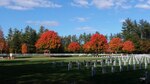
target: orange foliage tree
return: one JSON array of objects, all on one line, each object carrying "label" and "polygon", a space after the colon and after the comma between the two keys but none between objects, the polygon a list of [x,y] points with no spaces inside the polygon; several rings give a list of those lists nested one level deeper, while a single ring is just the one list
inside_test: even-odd
[{"label": "orange foliage tree", "polygon": [[91,42],[89,41],[90,42],[86,42],[83,46],[84,53],[85,51],[87,53],[92,51],[91,48]]},{"label": "orange foliage tree", "polygon": [[0,43],[0,49],[1,53],[5,50],[6,46],[6,42],[3,40],[1,40]]},{"label": "orange foliage tree", "polygon": [[1,52],[6,51],[7,46],[5,40],[4,39],[0,39],[0,52],[3,53]]},{"label": "orange foliage tree", "polygon": [[50,30],[47,31],[42,34],[41,35],[39,39],[37,41],[35,45],[37,49],[48,50],[50,51],[56,49],[60,48],[61,44],[61,42],[60,38],[56,32],[52,31],[48,31]]},{"label": "orange foliage tree", "polygon": [[68,46],[68,51],[72,52],[76,52],[80,51],[80,44],[77,42],[71,42]]},{"label": "orange foliage tree", "polygon": [[126,41],[123,43],[123,47],[122,50],[129,53],[133,52],[135,49],[134,45],[132,41]]},{"label": "orange foliage tree", "polygon": [[89,52],[90,51],[98,53],[99,52],[105,52],[107,49],[108,45],[107,40],[104,35],[96,33],[97,34],[93,34],[90,39],[90,41],[85,44],[84,44],[83,48],[85,52]]},{"label": "orange foliage tree", "polygon": [[106,37],[104,35],[96,33],[97,34],[94,34],[92,35],[90,40],[91,44],[91,49],[97,53],[100,52],[105,52],[108,44],[107,41]]},{"label": "orange foliage tree", "polygon": [[25,43],[23,43],[21,47],[22,54],[26,54],[28,51],[27,44]]},{"label": "orange foliage tree", "polygon": [[2,29],[1,28],[0,26],[0,51],[1,53],[6,52],[7,46],[3,33]]},{"label": "orange foliage tree", "polygon": [[109,43],[109,47],[111,50],[111,51],[116,53],[120,50],[122,49],[122,45],[123,43],[121,39],[122,38],[120,38],[116,37],[118,38],[113,38]]}]

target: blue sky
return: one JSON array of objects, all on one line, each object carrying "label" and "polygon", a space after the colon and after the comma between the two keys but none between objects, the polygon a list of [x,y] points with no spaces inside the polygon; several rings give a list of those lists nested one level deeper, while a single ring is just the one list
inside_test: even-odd
[{"label": "blue sky", "polygon": [[58,34],[62,36],[71,34],[76,34],[78,35],[84,32],[89,33],[93,33],[96,31],[100,32],[100,33],[109,35],[111,33],[116,33],[121,32],[122,23],[126,18],[130,18],[133,20],[137,20],[144,19],[148,21],[150,21],[150,0],[0,0],[0,24],[3,30],[5,35],[7,34],[10,27],[14,28],[23,29],[28,25],[37,30],[38,32],[40,25],[42,25],[51,30],[58,32]]}]

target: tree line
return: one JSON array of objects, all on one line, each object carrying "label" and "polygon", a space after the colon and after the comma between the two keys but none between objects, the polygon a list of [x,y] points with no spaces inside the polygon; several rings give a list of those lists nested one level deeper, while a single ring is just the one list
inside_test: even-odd
[{"label": "tree line", "polygon": [[8,33],[9,34],[4,37],[2,29],[0,29],[0,52],[3,53],[11,53],[9,52],[16,53],[41,53],[45,52],[56,53],[67,53],[71,52],[86,53],[149,53],[150,51],[150,24],[149,22],[145,20],[141,20],[137,22],[136,20],[132,20],[128,18],[122,24],[122,30],[121,32],[116,34],[112,34],[109,36],[100,34],[99,32],[96,32],[92,34],[90,32],[89,34],[85,33],[81,34],[78,36],[74,35],[60,36],[57,34],[57,32],[46,29],[44,26],[40,26],[39,31],[37,31],[31,27],[29,26],[28,26],[22,30],[23,29],[20,30],[16,28],[10,28]]}]

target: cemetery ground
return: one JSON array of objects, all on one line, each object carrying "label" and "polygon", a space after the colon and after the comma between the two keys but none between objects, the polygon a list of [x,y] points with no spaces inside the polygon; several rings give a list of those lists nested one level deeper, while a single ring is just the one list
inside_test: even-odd
[{"label": "cemetery ground", "polygon": [[[125,71],[119,72],[119,66],[116,67],[116,72],[112,73],[111,71],[111,67],[106,67],[108,72],[104,74],[102,74],[101,68],[99,64],[98,63],[100,62],[97,62],[96,73],[96,75],[92,77],[91,74],[91,67],[87,68],[83,63],[85,61],[101,60],[101,58],[97,57],[50,57],[38,56],[34,57],[30,56],[25,56],[27,57],[18,57],[12,60],[2,59],[0,61],[0,84],[141,84],[139,80],[140,77],[144,77],[143,76],[145,72],[144,65],[142,69],[133,70],[131,65],[128,71],[125,66],[124,68],[123,66],[124,70]],[[68,71],[68,62],[69,62],[72,61],[72,69]],[[77,61],[81,63],[81,65],[80,69],[78,69],[76,63]],[[150,71],[150,66],[149,64],[147,70]],[[63,66],[62,64],[63,62]]]}]

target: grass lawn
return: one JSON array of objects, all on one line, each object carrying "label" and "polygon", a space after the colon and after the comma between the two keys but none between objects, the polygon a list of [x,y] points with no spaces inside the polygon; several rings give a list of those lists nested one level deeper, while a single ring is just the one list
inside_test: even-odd
[{"label": "grass lawn", "polygon": [[[74,62],[73,66],[73,69],[69,71],[67,71],[67,62],[71,61],[75,62],[76,61],[78,60],[83,62],[85,60],[92,60],[99,59],[101,58],[91,57],[66,57],[62,58],[58,57],[59,58],[49,57],[17,57],[16,59],[12,60],[0,60],[0,84],[140,84],[139,82],[139,78],[144,75],[145,70],[140,70],[132,71],[134,70],[119,72],[102,74],[101,72],[101,68],[97,66],[96,73],[97,71],[96,76],[92,77],[91,76],[91,69],[87,69],[83,64],[80,70],[78,70]],[[61,61],[64,61],[64,65],[62,67],[61,65]],[[56,66],[53,66],[55,65],[51,62],[57,62]],[[150,66],[149,65],[148,70],[150,70]]]}]

